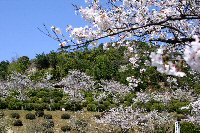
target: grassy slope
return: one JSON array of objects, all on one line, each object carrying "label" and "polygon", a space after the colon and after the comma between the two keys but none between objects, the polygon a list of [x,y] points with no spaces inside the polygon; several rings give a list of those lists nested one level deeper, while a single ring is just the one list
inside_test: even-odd
[{"label": "grassy slope", "polygon": [[[54,132],[56,133],[60,133],[62,132],[60,128],[65,125],[72,125],[72,123],[70,123],[70,120],[74,121],[73,117],[76,116],[76,120],[84,119],[85,120],[92,126],[90,127],[95,127],[95,122],[90,118],[92,117],[96,114],[100,114],[96,112],[89,112],[77,113],[66,111],[45,111],[45,114],[51,114],[53,116],[54,126]],[[21,127],[16,127],[12,126],[12,131],[13,129],[14,133],[30,133],[30,131],[27,131],[27,129],[34,125],[36,126],[40,126],[43,122],[44,121],[43,117],[38,117],[34,120],[27,120],[25,117],[26,114],[32,112],[30,113],[35,113],[35,111],[31,111],[17,110],[4,110],[4,113],[5,115],[10,117],[10,114],[14,112],[19,113],[20,115],[20,120],[22,120],[23,124],[23,126]],[[65,120],[61,119],[61,115],[65,113],[67,113],[71,115],[71,118],[69,120]],[[74,133],[72,132],[76,133],[77,132],[73,130],[70,132]]]}]

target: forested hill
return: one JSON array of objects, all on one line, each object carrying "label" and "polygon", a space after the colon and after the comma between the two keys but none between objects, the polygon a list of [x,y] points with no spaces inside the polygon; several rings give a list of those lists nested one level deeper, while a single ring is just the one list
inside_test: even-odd
[{"label": "forested hill", "polygon": [[[102,44],[98,48],[90,49],[85,49],[81,51],[68,52],[63,50],[58,52],[51,51],[49,54],[37,54],[35,58],[30,60],[27,56],[23,56],[11,62],[3,61],[0,64],[0,109],[19,110],[59,110],[62,108],[73,111],[84,110],[98,112],[108,112],[97,118],[96,123],[101,123],[114,124],[118,121],[117,126],[122,127],[125,121],[130,122],[124,129],[130,129],[134,125],[142,130],[148,128],[148,130],[152,129],[147,124],[145,128],[139,124],[143,119],[148,123],[153,122],[161,127],[173,127],[172,123],[178,118],[191,122],[194,127],[198,126],[199,120],[199,96],[200,92],[199,75],[193,71],[189,71],[187,67],[182,66],[182,70],[186,72],[187,76],[180,78],[159,73],[151,64],[149,56],[150,52],[155,50],[155,46],[140,42],[131,42],[135,45],[131,50],[124,46],[116,48],[111,46],[105,48]],[[130,115],[137,116],[129,119],[123,115]],[[124,114],[125,112],[130,114]],[[107,119],[113,117],[113,119]]]}]

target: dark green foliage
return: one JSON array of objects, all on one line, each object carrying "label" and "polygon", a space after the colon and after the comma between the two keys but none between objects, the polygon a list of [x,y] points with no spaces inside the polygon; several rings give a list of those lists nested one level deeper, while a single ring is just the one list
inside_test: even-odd
[{"label": "dark green foliage", "polygon": [[87,110],[90,111],[97,111],[97,106],[94,104],[88,104],[87,106]]},{"label": "dark green foliage", "polygon": [[80,101],[70,100],[68,101],[66,101],[68,102],[64,104],[66,105],[63,105],[65,109],[66,110],[77,111],[82,109],[84,107],[82,106]]},{"label": "dark green foliage", "polygon": [[102,112],[106,110],[106,108],[104,104],[98,104],[97,107],[97,111]]},{"label": "dark green foliage", "polygon": [[71,129],[71,126],[67,125],[66,126],[62,126],[61,129],[63,132],[70,131],[71,131],[72,127]]},{"label": "dark green foliage", "polygon": [[34,104],[34,108],[36,111],[41,110],[43,110],[47,108],[47,104],[43,103],[37,103],[39,104]]},{"label": "dark green foliage", "polygon": [[151,109],[152,110],[158,110],[160,112],[165,111],[165,105],[164,104],[160,102],[155,102],[157,103],[153,103]]},{"label": "dark green foliage", "polygon": [[50,64],[48,57],[48,56],[43,53],[42,54],[38,54],[36,55],[35,64],[37,68],[37,69],[42,70],[40,69],[45,69],[49,68]]},{"label": "dark green foliage", "polygon": [[5,100],[1,99],[0,100],[0,109],[6,109],[7,108],[7,104]]},{"label": "dark green foliage", "polygon": [[43,110],[39,110],[35,112],[35,115],[38,117],[43,117],[44,115],[44,111]]},{"label": "dark green foliage", "polygon": [[49,92],[49,97],[54,98],[62,98],[63,96],[63,91],[62,91],[58,89],[55,89]]},{"label": "dark green foliage", "polygon": [[109,108],[111,104],[108,100],[104,101],[103,102],[103,103],[106,108],[106,109],[110,109]]},{"label": "dark green foliage", "polygon": [[8,104],[8,109],[13,110],[21,110],[22,108],[23,102],[15,101],[10,101]]},{"label": "dark green foliage", "polygon": [[32,120],[35,119],[35,114],[29,113],[27,114],[26,115],[26,119]]},{"label": "dark green foliage", "polygon": [[51,111],[60,110],[60,104],[58,103],[53,103],[48,105],[47,106],[47,110]]},{"label": "dark green foliage", "polygon": [[47,55],[47,56],[49,63],[50,67],[53,67],[51,68],[56,69],[56,66],[58,62],[58,54],[56,52],[52,51]]},{"label": "dark green foliage", "polygon": [[24,106],[24,110],[26,110],[30,111],[34,110],[35,107],[33,103],[25,103]]},{"label": "dark green foliage", "polygon": [[48,97],[48,92],[46,91],[39,91],[36,96],[39,98]]},{"label": "dark green foliage", "polygon": [[10,114],[11,118],[19,119],[20,117],[19,113],[12,113]]},{"label": "dark green foliage", "polygon": [[23,126],[23,124],[21,120],[14,120],[13,125],[14,126]]},{"label": "dark green foliage", "polygon": [[6,80],[8,76],[8,72],[9,62],[7,61],[1,61],[0,64],[0,80]]},{"label": "dark green foliage", "polygon": [[48,114],[44,114],[44,119],[52,119],[52,115]]},{"label": "dark green foliage", "polygon": [[200,83],[199,82],[197,83],[192,84],[194,85],[194,90],[196,94],[200,94]]},{"label": "dark green foliage", "polygon": [[33,97],[36,96],[38,91],[33,89],[29,89],[27,93],[28,98],[29,97]]},{"label": "dark green foliage", "polygon": [[43,124],[42,122],[42,126],[46,129],[55,127],[54,126],[54,124],[53,120],[46,120]]},{"label": "dark green foliage", "polygon": [[167,107],[169,113],[170,112],[176,112],[180,114],[189,114],[190,113],[190,109],[188,110],[181,110],[180,108],[184,106],[186,106],[190,103],[186,101],[187,102],[182,102],[178,100],[174,100],[170,101],[170,102]]},{"label": "dark green foliage", "polygon": [[17,70],[18,72],[23,73],[27,70],[30,65],[30,62],[28,57],[27,56],[24,56],[20,57],[17,61]]},{"label": "dark green foliage", "polygon": [[62,114],[61,117],[61,119],[70,119],[70,115],[68,114]]},{"label": "dark green foliage", "polygon": [[196,125],[192,123],[188,122],[181,122],[180,126],[181,124],[181,133],[200,133],[200,125]]}]

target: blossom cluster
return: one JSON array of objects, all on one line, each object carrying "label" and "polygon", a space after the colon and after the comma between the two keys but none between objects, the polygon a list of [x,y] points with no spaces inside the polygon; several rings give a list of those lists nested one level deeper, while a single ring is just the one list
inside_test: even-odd
[{"label": "blossom cluster", "polygon": [[[80,7],[76,6],[76,10],[88,24],[82,27],[74,28],[71,26],[67,26],[66,31],[68,32],[74,43],[80,48],[80,45],[91,43],[97,44],[97,41],[104,38],[110,37],[112,41],[117,41],[121,46],[129,44],[123,43],[126,40],[133,40],[147,42],[152,42],[156,44],[160,42],[168,47],[180,46],[180,47],[184,46],[183,44],[190,42],[192,36],[200,33],[198,28],[199,24],[199,14],[200,10],[198,6],[193,2],[185,0],[180,1],[178,0],[166,1],[146,0],[148,1],[138,0],[107,0],[103,3],[98,0],[85,0],[86,6],[82,6]],[[151,57],[153,66],[156,66],[158,71],[165,74],[177,76],[182,77],[186,75],[184,72],[179,71],[176,65],[170,61],[167,62],[163,61],[163,48],[159,48],[156,52],[152,52]],[[199,67],[198,48],[199,43],[197,38],[197,40],[190,45],[192,46],[186,46],[183,59],[184,58],[191,68],[198,71]],[[52,26],[53,31],[58,34],[63,34],[59,28]],[[130,62],[135,66],[136,59],[135,57],[131,57]],[[128,50],[131,54],[135,50],[130,46],[128,46]],[[61,46],[66,45],[66,42],[62,42],[59,40]],[[104,49],[108,49],[108,43],[105,43]],[[172,50],[167,52],[173,52]],[[74,40],[78,41],[75,43]]]},{"label": "blossom cluster", "polygon": [[4,97],[7,97],[9,94],[11,90],[15,90],[15,91],[19,92],[19,96],[17,98],[21,100],[27,99],[26,98],[25,94],[24,94],[26,89],[29,88],[35,89],[42,88],[53,88],[51,83],[45,81],[37,82],[32,81],[28,76],[15,72],[13,72],[10,76],[8,80],[6,81],[1,81],[0,84],[0,95]]},{"label": "blossom cluster", "polygon": [[124,108],[121,106],[117,108],[113,108],[104,114],[100,119],[96,119],[96,121],[97,123],[110,124],[118,126],[122,128],[122,129],[126,129],[137,128],[137,127],[144,131],[145,128],[146,132],[148,130],[153,130],[156,124],[159,127],[163,127],[175,121],[175,120],[169,113],[165,112],[159,113],[156,111],[152,111],[148,113],[146,113],[143,111],[139,109],[135,110],[132,109],[132,107],[128,107]]},{"label": "blossom cluster", "polygon": [[149,101],[153,100],[164,103],[165,104],[169,103],[172,99],[175,99],[181,101],[192,101],[190,102],[194,101],[196,96],[194,95],[192,90],[188,90],[178,89],[172,92],[168,91],[162,92],[154,92],[150,93],[142,92],[138,92],[136,93],[136,97],[132,99],[134,103],[138,102],[147,103]]},{"label": "blossom cluster", "polygon": [[136,86],[137,88],[140,83],[142,84],[143,83],[140,78],[138,79],[137,79],[133,76],[129,77],[128,77],[125,79],[129,82],[129,86],[135,88]]},{"label": "blossom cluster", "polygon": [[195,41],[190,44],[192,45],[187,45],[185,48],[184,54],[184,58],[186,62],[192,69],[197,71],[200,72],[200,62],[199,64],[200,60],[200,46],[199,37],[196,35],[195,37],[194,35]]},{"label": "blossom cluster", "polygon": [[162,73],[166,73],[164,74],[171,75],[181,77],[185,76],[186,74],[184,72],[178,71],[177,67],[176,65],[171,62],[173,61],[168,61],[166,64],[163,60],[163,54],[164,48],[160,48],[156,51],[158,52],[152,52],[150,55],[151,60],[152,64],[152,66],[156,66],[157,67],[157,71],[161,72]]},{"label": "blossom cluster", "polygon": [[130,87],[119,83],[120,82],[112,81],[108,81],[102,80],[101,83],[103,86],[103,90],[107,92],[109,92],[113,94],[117,94],[116,93],[123,95],[121,94],[125,94],[131,91],[133,91],[133,88]]},{"label": "blossom cluster", "polygon": [[76,70],[71,70],[67,73],[69,73],[67,77],[63,78],[60,82],[56,83],[56,85],[63,86],[64,88],[64,92],[70,95],[70,96],[77,97],[81,95],[79,91],[82,89],[85,90],[92,90],[94,86],[94,81],[91,77],[86,75],[86,74]]}]

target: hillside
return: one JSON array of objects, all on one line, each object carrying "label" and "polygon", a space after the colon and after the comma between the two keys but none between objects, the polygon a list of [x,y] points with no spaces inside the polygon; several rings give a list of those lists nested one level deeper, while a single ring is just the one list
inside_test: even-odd
[{"label": "hillside", "polygon": [[[4,130],[12,130],[15,132],[61,132],[61,127],[66,126],[73,132],[114,132],[174,132],[174,124],[177,119],[181,121],[181,133],[196,132],[200,132],[200,91],[199,74],[191,70],[183,64],[180,65],[181,69],[188,75],[184,77],[177,77],[159,73],[151,64],[149,56],[151,51],[155,50],[156,46],[140,42],[130,42],[135,46],[131,50],[124,46],[116,47],[111,46],[105,49],[102,45],[93,49],[85,49],[72,52],[68,52],[63,50],[58,52],[52,51],[48,54],[38,54],[35,58],[30,60],[27,56],[23,56],[11,62],[3,61],[0,64],[0,108],[4,114],[1,118],[0,128],[0,132],[4,132]],[[41,121],[43,124],[47,120],[37,116],[31,121],[25,119],[27,113],[35,114],[36,111],[44,111],[45,114],[51,114],[53,117],[54,126],[31,127],[31,122]],[[19,113],[24,127],[19,129],[12,124],[18,119],[14,118],[10,118],[10,115],[15,112]],[[60,120],[61,114],[69,113],[71,116],[66,124],[62,124],[64,120]]]}]

